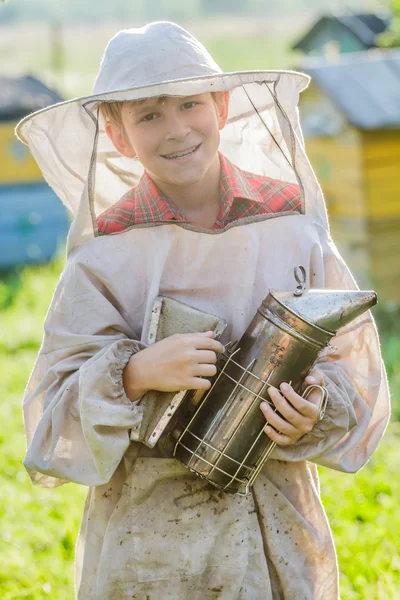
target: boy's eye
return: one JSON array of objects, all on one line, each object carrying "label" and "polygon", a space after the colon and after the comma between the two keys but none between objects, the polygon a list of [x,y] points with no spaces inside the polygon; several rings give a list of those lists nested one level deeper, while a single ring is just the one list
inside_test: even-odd
[{"label": "boy's eye", "polygon": [[149,114],[144,116],[142,119],[142,121],[151,121],[157,118],[158,114],[156,113],[149,113]]},{"label": "boy's eye", "polygon": [[187,109],[193,108],[197,103],[198,102],[192,101],[187,101],[189,102],[185,102],[183,105],[184,108]]}]

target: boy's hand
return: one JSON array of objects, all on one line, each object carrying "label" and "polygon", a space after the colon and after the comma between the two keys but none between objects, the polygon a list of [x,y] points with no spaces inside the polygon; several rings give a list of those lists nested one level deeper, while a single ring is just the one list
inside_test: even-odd
[{"label": "boy's hand", "polygon": [[215,375],[217,371],[215,364],[217,360],[217,354],[224,351],[223,345],[214,339],[214,334],[211,330],[205,333],[185,334],[176,334],[164,339],[133,355],[124,370],[123,375],[123,383],[127,396],[133,401],[139,398],[148,390],[155,390],[167,392],[172,392],[191,389],[199,389],[206,390],[210,388],[211,384],[207,378]]},{"label": "boy's hand", "polygon": [[[281,446],[288,446],[295,443],[305,434],[311,431],[318,420],[319,406],[321,398],[321,394],[319,390],[313,390],[310,394],[307,399],[302,398],[288,383],[282,383],[279,390],[273,387],[268,388],[269,396],[282,417],[278,415],[268,403],[263,402],[260,407],[268,422],[264,429],[269,438]],[[315,384],[322,386],[325,384],[323,374],[316,369],[307,376],[305,381],[307,385]]]}]

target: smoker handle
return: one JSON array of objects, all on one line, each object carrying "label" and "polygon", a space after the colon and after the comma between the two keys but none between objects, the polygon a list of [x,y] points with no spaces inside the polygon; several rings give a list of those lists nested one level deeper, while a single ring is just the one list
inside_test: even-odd
[{"label": "smoker handle", "polygon": [[318,421],[322,420],[325,414],[326,409],[329,395],[327,388],[325,386],[321,386],[316,384],[312,384],[306,388],[302,395],[303,399],[307,399],[313,390],[317,389],[321,391],[321,397],[319,405],[318,417]]}]

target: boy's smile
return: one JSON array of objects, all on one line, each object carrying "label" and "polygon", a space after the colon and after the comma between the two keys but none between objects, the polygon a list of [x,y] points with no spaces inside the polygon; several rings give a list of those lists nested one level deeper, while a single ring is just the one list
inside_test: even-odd
[{"label": "boy's smile", "polygon": [[201,144],[199,144],[195,146],[179,153],[175,153],[167,155],[163,155],[163,158],[165,158],[169,160],[177,160],[181,161],[190,156],[194,153],[200,148]]},{"label": "boy's smile", "polygon": [[133,102],[125,102],[121,108],[121,118],[124,129],[117,129],[115,125],[107,123],[107,133],[119,151],[126,156],[138,158],[146,171],[161,190],[172,198],[179,191],[191,192],[191,188],[197,184],[202,184],[206,193],[211,179],[215,182],[219,176],[219,167],[218,150],[220,139],[219,131],[225,125],[228,109],[228,95],[223,93],[205,93],[187,97],[159,97]]}]

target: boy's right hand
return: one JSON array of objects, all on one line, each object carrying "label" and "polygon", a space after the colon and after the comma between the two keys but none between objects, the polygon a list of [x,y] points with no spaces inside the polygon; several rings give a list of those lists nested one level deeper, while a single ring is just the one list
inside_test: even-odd
[{"label": "boy's right hand", "polygon": [[225,352],[222,344],[214,339],[214,334],[211,330],[205,333],[183,334],[176,334],[157,342],[132,356],[123,372],[123,384],[128,398],[133,401],[138,399],[149,390],[172,392],[191,389],[208,390],[212,383],[206,378],[215,376],[217,370],[215,364],[217,360],[217,353]]}]

